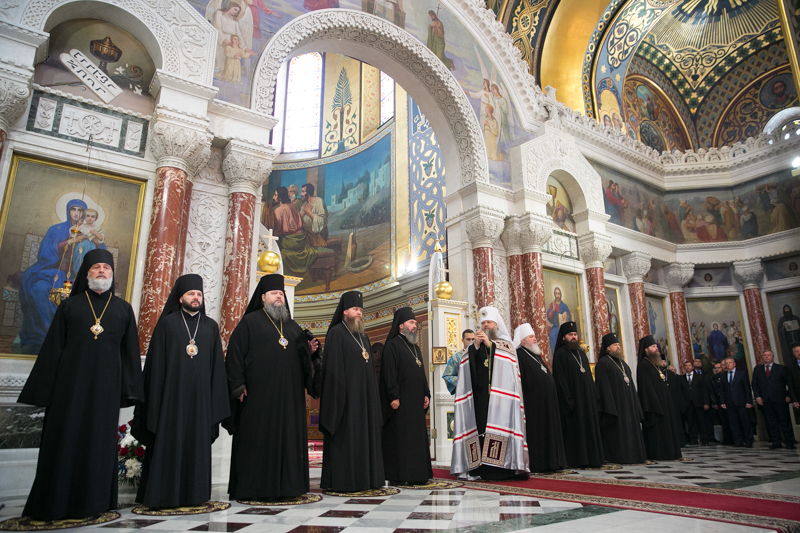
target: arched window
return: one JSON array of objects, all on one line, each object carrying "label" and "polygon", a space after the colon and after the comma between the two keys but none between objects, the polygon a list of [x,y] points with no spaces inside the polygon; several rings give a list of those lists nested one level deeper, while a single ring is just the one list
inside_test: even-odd
[{"label": "arched window", "polygon": [[292,58],[289,64],[286,88],[283,148],[282,152],[299,152],[319,149],[320,141],[320,119],[322,79],[322,56],[318,53],[309,53]]}]

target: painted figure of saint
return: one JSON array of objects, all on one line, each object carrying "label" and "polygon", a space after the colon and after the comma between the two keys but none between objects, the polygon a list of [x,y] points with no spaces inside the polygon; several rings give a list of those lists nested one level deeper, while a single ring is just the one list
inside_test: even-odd
[{"label": "painted figure of saint", "polygon": [[549,306],[547,310],[547,319],[550,325],[549,336],[550,346],[555,346],[558,339],[558,333],[560,326],[566,322],[571,322],[572,320],[570,309],[562,300],[562,289],[558,286],[554,286],[553,291],[554,300]]},{"label": "painted figure of saint", "polygon": [[429,9],[428,14],[431,19],[431,23],[428,28],[427,46],[445,65],[451,71],[455,69],[452,59],[445,55],[445,30],[443,24],[435,11]]}]

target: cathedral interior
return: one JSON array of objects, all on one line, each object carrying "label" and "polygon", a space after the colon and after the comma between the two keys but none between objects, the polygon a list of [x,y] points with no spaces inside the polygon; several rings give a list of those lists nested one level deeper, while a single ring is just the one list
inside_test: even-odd
[{"label": "cathedral interior", "polygon": [[[800,342],[800,9],[790,0],[298,0],[0,0],[0,277],[3,281],[0,335],[0,502],[8,499],[4,518],[31,489],[43,409],[16,404],[56,309],[50,297],[73,279],[87,250],[104,247],[115,256],[115,293],[136,311],[143,362],[153,328],[175,280],[184,272],[202,275],[207,314],[218,322],[225,347],[261,275],[283,273],[294,319],[322,342],[342,292],[363,291],[366,328],[373,346],[384,342],[395,310],[408,305],[416,312],[432,401],[428,416],[431,456],[441,470],[450,468],[454,401],[440,376],[449,357],[461,349],[461,331],[480,328],[478,308],[496,306],[509,330],[530,322],[549,362],[560,324],[573,320],[591,364],[606,332],[619,335],[627,364],[636,368],[638,339],[651,334],[675,369],[700,354],[719,360],[730,355],[749,375],[770,349],[777,363],[795,365],[790,346]],[[649,514],[673,510],[579,499],[513,496],[468,487],[442,505],[461,506],[429,520],[314,522],[326,511],[337,513],[331,503],[305,521],[270,521],[269,532],[316,526],[377,531],[487,527],[499,521],[508,532],[543,527],[554,530],[721,531],[800,530],[800,517],[731,518],[712,509],[656,523]],[[631,483],[677,484],[705,491],[747,489],[800,505],[800,457],[784,450],[782,471],[734,476],[722,470],[699,481],[680,474],[725,461],[733,454],[718,448],[692,451],[695,463],[656,470],[626,466],[625,475],[581,471],[581,476]],[[214,481],[223,499],[231,438],[224,436],[214,445]],[[507,510],[531,509],[535,500],[537,513],[568,513],[559,523],[509,517]],[[309,440],[319,440],[317,400],[307,398]],[[742,472],[761,467],[764,449],[739,454]],[[73,226],[81,232],[85,246],[63,246]],[[755,410],[759,442],[766,442],[764,415]],[[353,512],[374,513],[375,508],[339,505]],[[490,506],[489,519],[474,510]]]}]

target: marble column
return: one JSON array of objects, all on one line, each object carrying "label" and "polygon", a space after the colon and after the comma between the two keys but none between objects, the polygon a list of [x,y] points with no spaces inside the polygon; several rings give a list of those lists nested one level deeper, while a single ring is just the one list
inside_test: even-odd
[{"label": "marble column", "polygon": [[683,290],[684,286],[691,280],[694,274],[694,265],[687,263],[674,263],[664,268],[665,279],[669,292],[669,300],[674,332],[677,361],[676,367],[682,374],[683,362],[692,362],[694,358],[693,345],[693,339],[691,335]]},{"label": "marble column", "polygon": [[221,297],[226,304],[222,307],[220,321],[220,332],[225,350],[230,336],[241,318],[248,303],[252,277],[251,260],[253,253],[253,232],[257,224],[255,217],[256,199],[260,192],[260,188],[271,172],[274,151],[236,141],[230,141],[225,149],[222,167],[225,179],[229,186],[227,228],[226,232]]},{"label": "marble column", "polygon": [[549,344],[548,327],[542,261],[542,249],[549,240],[553,234],[552,221],[545,217],[529,213],[521,219],[523,226],[521,241],[523,254],[522,259],[526,313],[528,317],[528,321],[533,328],[546,363],[550,366],[552,353]]},{"label": "marble column", "polygon": [[631,311],[635,341],[636,354],[638,351],[639,340],[645,336],[649,335],[649,323],[647,314],[643,278],[650,271],[651,259],[649,255],[639,252],[632,252],[632,253],[622,257],[623,270],[628,281],[628,288],[631,307]]},{"label": "marble column", "polygon": [[585,265],[585,270],[589,293],[592,336],[595,354],[594,361],[598,358],[603,336],[610,332],[610,328],[605,290],[604,273],[604,263],[612,251],[611,240],[609,236],[593,232],[579,236],[578,241],[580,256]]},{"label": "marble column", "polygon": [[765,351],[773,350],[770,343],[760,289],[760,282],[763,277],[763,268],[760,258],[733,262],[735,279],[741,284],[743,289],[750,333],[754,347],[756,364],[762,364],[762,356]]},{"label": "marble column", "polygon": [[156,111],[148,132],[148,148],[157,161],[156,180],[145,261],[143,285],[138,323],[141,354],[146,353],[151,335],[164,304],[180,271],[177,267],[182,266],[185,245],[184,212],[188,207],[186,201],[188,169],[210,144],[211,136],[203,126],[192,120],[188,122],[180,116],[170,112]]},{"label": "marble column", "polygon": [[466,221],[466,231],[472,246],[473,258],[474,302],[479,308],[494,304],[493,246],[498,240],[504,228],[503,218],[498,217],[499,213],[483,208],[476,208],[473,216]]},{"label": "marble column", "polygon": [[529,294],[525,289],[525,281],[523,271],[522,251],[520,246],[521,228],[518,217],[509,217],[505,222],[505,228],[501,237],[505,248],[508,264],[509,312],[512,323],[508,325],[510,333],[520,325],[529,321],[525,301]]}]

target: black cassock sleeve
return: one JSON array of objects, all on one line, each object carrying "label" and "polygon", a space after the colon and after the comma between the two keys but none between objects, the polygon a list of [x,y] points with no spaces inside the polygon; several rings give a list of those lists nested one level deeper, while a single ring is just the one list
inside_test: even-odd
[{"label": "black cassock sleeve", "polygon": [[310,350],[309,342],[303,330],[298,327],[299,333],[296,334],[295,344],[298,354],[301,359],[304,376],[304,385],[308,394],[315,399],[319,399],[321,384],[321,348],[319,348],[312,354]]},{"label": "black cassock sleeve", "polygon": [[227,379],[227,390],[229,397],[229,403],[230,416],[223,420],[222,425],[231,435],[235,433],[238,426],[237,414],[241,403],[238,398],[246,388],[246,368],[245,355],[249,350],[249,329],[244,319],[238,323],[231,336],[225,361],[225,371]]},{"label": "black cassock sleeve", "polygon": [[559,354],[554,354],[553,361],[553,377],[557,386],[559,402],[559,406],[562,413],[568,413],[573,411],[575,407],[575,401],[571,394],[569,385],[570,375],[570,370],[568,366],[568,361],[563,353]]},{"label": "black cassock sleeve", "polygon": [[145,400],[143,385],[143,379],[138,332],[135,316],[132,308],[127,302],[123,302],[127,312],[127,329],[122,339],[120,350],[122,378],[121,385],[121,407],[129,407]]},{"label": "black cassock sleeve", "polygon": [[212,396],[211,417],[209,421],[211,428],[213,440],[217,439],[219,432],[219,423],[230,417],[231,410],[228,392],[227,377],[221,339],[217,322],[210,319],[212,323],[214,332],[214,350],[211,362],[211,392]]},{"label": "black cassock sleeve", "polygon": [[325,356],[322,367],[322,385],[320,401],[320,416],[319,427],[322,433],[329,436],[333,436],[339,428],[344,412],[346,403],[346,374],[343,351],[345,340],[339,327],[333,327],[327,336],[325,343]]},{"label": "black cassock sleeve", "polygon": [[395,411],[391,408],[391,402],[400,399],[400,387],[398,381],[398,376],[399,372],[398,363],[397,344],[393,342],[387,342],[384,348],[381,360],[381,368],[379,388],[383,421],[384,425]]},{"label": "black cassock sleeve", "polygon": [[67,331],[65,309],[67,305],[66,301],[57,307],[55,314],[31,372],[18,399],[19,403],[46,407],[50,405],[53,390],[60,361],[64,350]]},{"label": "black cassock sleeve", "polygon": [[598,363],[595,368],[596,386],[600,399],[599,403],[600,419],[600,423],[610,423],[619,416],[613,392],[612,378],[616,378],[614,371],[618,371],[618,368],[612,368],[606,363],[602,364]]},{"label": "black cassock sleeve", "polygon": [[659,400],[658,396],[651,383],[654,375],[652,370],[645,365],[653,366],[650,362],[643,359],[638,366],[637,370],[637,379],[638,393],[644,417],[642,424],[647,427],[655,425],[657,418],[664,417],[665,411]]},{"label": "black cassock sleeve", "polygon": [[134,437],[146,446],[151,446],[154,442],[154,437],[158,427],[159,416],[161,411],[161,402],[164,392],[164,385],[166,373],[166,355],[167,341],[166,328],[163,321],[159,321],[154,329],[148,349],[144,369],[144,403],[137,405],[134,411],[134,417],[131,426],[131,432]]}]

